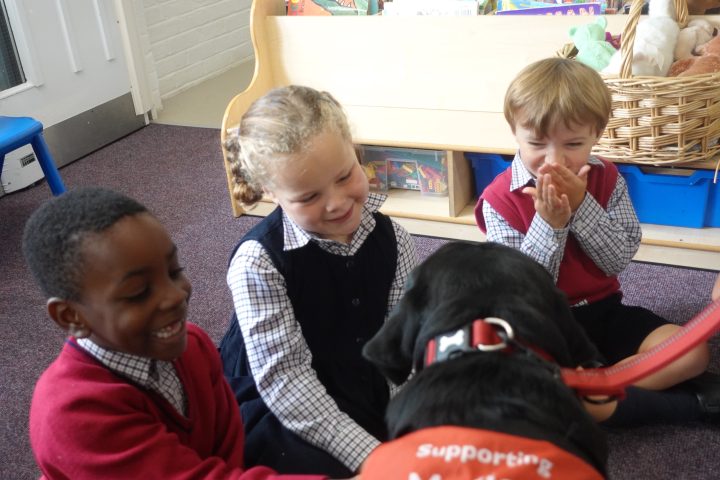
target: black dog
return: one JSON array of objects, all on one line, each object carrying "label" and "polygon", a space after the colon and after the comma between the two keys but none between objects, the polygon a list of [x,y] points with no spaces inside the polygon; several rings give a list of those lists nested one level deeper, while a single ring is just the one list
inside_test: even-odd
[{"label": "black dog", "polygon": [[[386,324],[365,347],[364,354],[395,384],[402,384],[414,370],[414,375],[390,403],[386,417],[390,438],[395,439],[420,431],[438,431],[434,427],[447,426],[468,427],[489,437],[501,437],[526,449],[526,439],[548,442],[571,458],[580,459],[591,475],[573,474],[572,478],[598,478],[605,475],[607,448],[604,435],[573,392],[560,381],[557,366],[572,367],[594,364],[601,356],[574,320],[563,293],[556,288],[551,277],[544,268],[520,252],[498,244],[450,243],[440,248],[412,273],[406,285],[406,292]],[[515,464],[538,462],[538,456],[526,450],[493,454],[476,441],[473,445],[452,444],[439,447],[431,442],[420,445],[412,455],[416,459],[434,457],[448,469],[455,459],[464,464],[488,461],[502,467],[492,471],[512,476]],[[512,346],[501,351],[483,352],[468,347],[450,354],[448,359],[426,366],[426,358],[442,354],[447,345],[427,346],[432,339],[441,344],[456,344],[459,332],[478,319],[501,318],[511,327],[516,341],[511,341],[501,327],[498,335]],[[560,478],[562,469],[556,466],[554,475],[536,465],[537,478]],[[427,478],[415,473],[401,478]],[[435,466],[424,473],[441,473]],[[433,478],[467,478],[459,476],[437,476]],[[451,430],[454,435],[469,429]],[[395,452],[389,456],[400,462]]]}]

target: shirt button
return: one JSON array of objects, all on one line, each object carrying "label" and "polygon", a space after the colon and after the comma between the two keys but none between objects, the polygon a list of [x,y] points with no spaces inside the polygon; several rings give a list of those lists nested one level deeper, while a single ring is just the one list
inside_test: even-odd
[{"label": "shirt button", "polygon": [[357,344],[362,344],[364,339],[361,337],[357,337],[355,340]]},{"label": "shirt button", "polygon": [[354,267],[354,261],[352,260],[348,260],[346,263],[346,268],[350,269]]},{"label": "shirt button", "polygon": [[352,305],[356,307],[360,305],[360,299],[358,298],[353,298],[351,302]]}]

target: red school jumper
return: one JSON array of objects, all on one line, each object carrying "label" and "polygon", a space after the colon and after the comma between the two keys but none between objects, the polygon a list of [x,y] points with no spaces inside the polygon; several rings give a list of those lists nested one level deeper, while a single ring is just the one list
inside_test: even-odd
[{"label": "red school jumper", "polygon": [[[559,289],[566,293],[571,306],[585,299],[590,303],[604,298],[620,290],[620,285],[616,276],[608,276],[588,257],[572,234],[568,236],[558,274],[557,285]],[[476,222],[482,231],[487,232],[482,211],[482,204],[486,200],[513,228],[525,236],[536,213],[531,195],[522,193],[522,187],[511,192],[512,167],[508,167],[504,172],[497,176],[493,182],[485,189],[475,208]],[[617,169],[612,162],[601,159],[605,166],[591,165],[586,188],[587,192],[605,209],[616,185],[618,173]]]},{"label": "red school jumper", "polygon": [[235,398],[223,376],[219,355],[211,339],[197,326],[188,324],[187,348],[180,358],[173,362],[186,392],[189,416],[183,417],[160,395],[145,389],[112,372],[80,347],[72,338],[67,341],[59,356],[42,375],[36,385],[30,411],[30,439],[37,463],[46,479],[145,478],[182,479],[235,479],[250,480],[293,479],[318,480],[325,476],[278,476],[270,468],[258,467],[243,471],[243,429]]}]

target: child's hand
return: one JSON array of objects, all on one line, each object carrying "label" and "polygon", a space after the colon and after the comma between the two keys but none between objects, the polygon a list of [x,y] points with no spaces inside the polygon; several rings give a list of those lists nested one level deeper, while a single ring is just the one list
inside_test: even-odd
[{"label": "child's hand", "polygon": [[552,181],[552,177],[549,173],[543,174],[539,173],[536,180],[536,187],[525,187],[521,192],[533,196],[535,210],[552,228],[557,229],[564,228],[567,224],[572,214],[568,196],[564,193],[559,195],[557,190]]},{"label": "child's hand", "polygon": [[[597,395],[593,396],[581,397],[582,403],[587,412],[591,415],[596,422],[601,422],[607,420],[614,412],[617,406],[617,400],[606,395]],[[579,366],[575,369],[579,371],[585,370]]]},{"label": "child's hand", "polygon": [[544,164],[538,170],[538,175],[543,174],[550,174],[552,178],[552,182],[560,195],[566,194],[568,198],[571,210],[572,212],[576,212],[585,197],[587,185],[587,176],[590,170],[590,165],[583,165],[576,175],[565,166],[557,164]]}]

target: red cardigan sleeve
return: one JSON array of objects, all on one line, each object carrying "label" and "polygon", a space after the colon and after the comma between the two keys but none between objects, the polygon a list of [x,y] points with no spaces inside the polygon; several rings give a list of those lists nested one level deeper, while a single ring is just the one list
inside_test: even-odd
[{"label": "red cardigan sleeve", "polygon": [[38,465],[46,478],[96,479],[134,478],[194,479],[287,480],[320,480],[325,476],[278,475],[267,467],[242,468],[243,431],[238,408],[233,395],[222,374],[219,356],[210,339],[196,327],[189,325],[188,348],[181,360],[191,366],[184,372],[178,367],[179,376],[205,374],[186,384],[189,407],[187,423],[183,424],[159,409],[156,396],[116,375],[93,359],[74,343],[67,343],[60,355],[40,378],[34,392],[30,415],[30,429],[31,443]]}]

